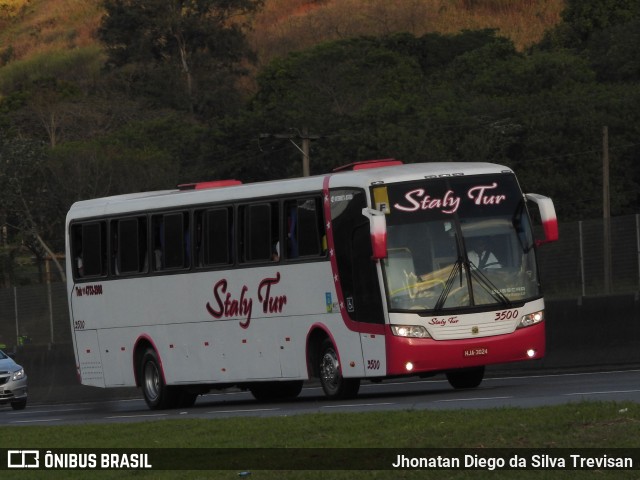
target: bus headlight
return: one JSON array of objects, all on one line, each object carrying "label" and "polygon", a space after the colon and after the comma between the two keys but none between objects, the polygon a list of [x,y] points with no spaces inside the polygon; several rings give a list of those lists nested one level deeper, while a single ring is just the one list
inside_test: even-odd
[{"label": "bus headlight", "polygon": [[517,327],[518,328],[522,328],[531,326],[539,323],[544,321],[544,311],[540,311],[525,315],[521,319]]},{"label": "bus headlight", "polygon": [[392,333],[396,336],[414,338],[431,338],[431,337],[425,327],[417,325],[391,325]]}]

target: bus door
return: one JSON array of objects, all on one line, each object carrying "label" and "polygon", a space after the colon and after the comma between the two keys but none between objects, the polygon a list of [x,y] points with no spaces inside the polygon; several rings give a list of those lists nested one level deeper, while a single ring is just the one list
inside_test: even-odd
[{"label": "bus door", "polygon": [[363,215],[362,211],[366,206],[365,192],[360,189],[332,189],[332,214],[333,236],[336,258],[346,313],[350,319],[358,323],[356,327],[360,334],[360,346],[362,353],[364,375],[368,377],[377,377],[386,375],[384,325],[385,319],[379,279],[379,265],[373,258],[369,219]]},{"label": "bus door", "polygon": [[105,298],[103,288],[108,265],[107,254],[107,227],[105,221],[91,221],[86,223],[71,225],[69,233],[71,240],[72,248],[69,261],[72,265],[69,274],[79,281],[74,283],[69,292],[70,312],[72,320],[72,333],[74,337],[78,372],[81,376],[83,384],[105,387],[105,379],[97,330],[101,322],[100,313],[105,311],[104,306]]}]

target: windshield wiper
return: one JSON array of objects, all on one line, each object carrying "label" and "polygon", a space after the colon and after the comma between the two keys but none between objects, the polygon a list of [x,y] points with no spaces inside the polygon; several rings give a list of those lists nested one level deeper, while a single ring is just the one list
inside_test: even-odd
[{"label": "windshield wiper", "polygon": [[489,279],[478,267],[471,262],[469,262],[471,278],[476,280],[478,284],[482,286],[491,296],[499,302],[508,307],[511,307],[512,303]]},{"label": "windshield wiper", "polygon": [[464,260],[460,255],[454,264],[445,285],[445,286],[438,299],[434,307],[434,312],[442,309],[447,298],[452,289],[453,285],[456,275],[460,274],[460,285],[462,288],[462,267]]}]

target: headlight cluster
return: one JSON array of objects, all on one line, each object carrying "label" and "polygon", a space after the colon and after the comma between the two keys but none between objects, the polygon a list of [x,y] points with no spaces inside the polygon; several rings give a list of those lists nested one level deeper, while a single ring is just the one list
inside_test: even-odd
[{"label": "headlight cluster", "polygon": [[523,316],[518,324],[517,329],[531,326],[539,323],[544,321],[544,311],[540,311],[529,314]]},{"label": "headlight cluster", "polygon": [[[411,338],[432,338],[425,327],[418,325],[391,325],[392,332],[395,336]],[[544,321],[544,311],[539,311],[522,316],[517,326],[517,329],[528,327],[540,323]]]},{"label": "headlight cluster", "polygon": [[417,325],[391,325],[391,329],[393,334],[397,336],[403,337],[416,338],[432,338],[428,332],[425,327]]},{"label": "headlight cluster", "polygon": [[24,369],[21,368],[20,370],[14,372],[12,376],[12,380],[15,381],[19,380],[25,377],[25,374]]}]

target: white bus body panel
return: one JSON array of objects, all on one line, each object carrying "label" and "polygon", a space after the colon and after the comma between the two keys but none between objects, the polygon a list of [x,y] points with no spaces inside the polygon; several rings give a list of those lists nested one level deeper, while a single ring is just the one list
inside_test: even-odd
[{"label": "white bus body panel", "polygon": [[98,339],[98,334],[96,330],[83,330],[85,331],[75,332],[76,352],[78,364],[78,370],[83,384],[102,387],[106,386],[104,377],[103,368]]},{"label": "white bus body panel", "polygon": [[386,351],[385,336],[383,335],[367,333],[361,333],[361,340],[363,360],[363,364],[365,369],[364,376],[367,377],[380,377],[385,375],[387,370],[386,359]]},{"label": "white bus body panel", "polygon": [[[158,352],[167,384],[196,383],[228,383],[256,380],[308,378],[305,347],[307,335],[313,325],[322,325],[330,332],[338,350],[343,354],[344,376],[363,376],[365,372],[359,334],[347,331],[335,301],[336,297],[329,261],[320,261],[306,264],[204,272],[130,279],[96,282],[100,287],[100,295],[78,294],[87,284],[80,284],[71,293],[75,321],[82,320],[82,329],[73,330],[82,383],[99,386],[134,386],[135,382],[133,351],[137,340],[143,338],[150,340]],[[384,338],[379,336],[373,344],[384,345]]]}]

